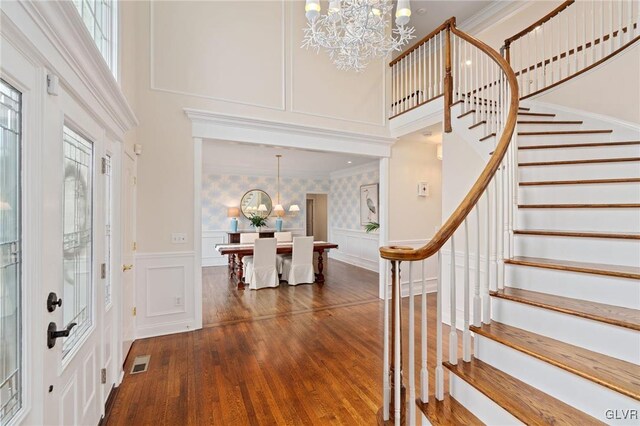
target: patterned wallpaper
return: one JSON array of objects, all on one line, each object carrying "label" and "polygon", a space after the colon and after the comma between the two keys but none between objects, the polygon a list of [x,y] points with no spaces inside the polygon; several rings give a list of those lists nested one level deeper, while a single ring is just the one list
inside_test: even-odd
[{"label": "patterned wallpaper", "polygon": [[[265,191],[272,197],[274,205],[276,201],[276,177],[205,174],[203,178],[202,197],[202,231],[225,230],[230,228],[227,207],[239,207],[242,196],[250,189],[260,189]],[[283,226],[285,228],[304,228],[305,212],[305,193],[325,193],[330,191],[330,183],[328,178],[312,178],[280,177],[280,199],[287,211],[290,204],[298,204],[301,210],[295,217],[285,216]],[[251,230],[250,222],[242,215],[239,219],[239,230]],[[275,218],[268,218],[268,228],[275,228]]]},{"label": "patterned wallpaper", "polygon": [[335,228],[354,230],[363,230],[363,226],[360,225],[359,208],[360,186],[379,182],[379,169],[376,163],[369,168],[362,169],[356,173],[346,176],[342,173],[341,176],[333,177],[330,181],[329,209],[330,227]]}]

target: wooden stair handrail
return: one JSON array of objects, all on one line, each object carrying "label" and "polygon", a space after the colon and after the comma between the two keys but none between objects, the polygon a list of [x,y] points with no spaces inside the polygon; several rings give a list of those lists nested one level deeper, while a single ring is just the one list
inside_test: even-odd
[{"label": "wooden stair handrail", "polygon": [[469,192],[443,225],[436,233],[429,243],[417,249],[406,247],[393,246],[381,247],[380,252],[382,258],[394,261],[414,261],[423,260],[430,257],[439,251],[454,233],[474,207],[493,178],[509,147],[516,125],[519,102],[519,93],[517,80],[514,72],[507,61],[496,51],[483,42],[457,29],[454,23],[450,28],[451,32],[487,54],[496,62],[505,74],[510,88],[510,101],[508,114],[503,132],[495,149],[487,164]]},{"label": "wooden stair handrail", "polygon": [[518,39],[531,32],[535,30],[539,26],[545,23],[560,13],[572,4],[575,3],[575,0],[569,0],[564,2],[556,8],[535,22],[516,34],[506,39],[505,40],[505,47],[509,48],[509,45]]},{"label": "wooden stair handrail", "polygon": [[422,45],[427,42],[434,37],[439,33],[447,28],[451,26],[455,26],[456,22],[456,17],[451,17],[431,32],[421,39],[415,43],[396,58],[389,63],[390,68],[391,67],[400,61]]}]

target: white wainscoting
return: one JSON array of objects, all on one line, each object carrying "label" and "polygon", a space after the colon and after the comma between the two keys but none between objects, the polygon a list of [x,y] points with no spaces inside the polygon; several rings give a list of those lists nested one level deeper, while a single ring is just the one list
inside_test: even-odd
[{"label": "white wainscoting", "polygon": [[222,255],[215,250],[216,243],[217,244],[227,243],[227,231],[219,230],[206,230],[202,232],[202,267],[219,266],[227,265],[228,262],[227,257]]},{"label": "white wainscoting", "polygon": [[194,251],[184,252],[145,253],[136,254],[135,260],[136,280],[136,338],[144,338],[194,330],[196,326],[195,311],[195,303],[200,303],[200,296],[195,295],[194,282]]},{"label": "white wainscoting", "polygon": [[329,238],[330,242],[338,244],[338,249],[329,250],[329,257],[341,261],[376,272],[378,272],[379,265],[378,261],[379,257],[379,237],[377,233],[367,233],[361,230],[354,230],[339,228],[331,228]]}]

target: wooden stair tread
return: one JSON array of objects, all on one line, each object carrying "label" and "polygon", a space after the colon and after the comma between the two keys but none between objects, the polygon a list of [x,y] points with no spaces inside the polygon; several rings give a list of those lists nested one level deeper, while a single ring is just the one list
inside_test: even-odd
[{"label": "wooden stair tread", "polygon": [[504,289],[490,292],[492,296],[527,304],[541,308],[548,309],[596,321],[640,331],[640,310],[621,307],[577,299],[509,287],[505,287]]},{"label": "wooden stair tread", "polygon": [[571,425],[602,424],[594,418],[563,402],[558,400],[539,390],[473,357],[470,362],[459,361],[456,366],[445,361],[444,366],[453,373],[468,383],[518,419],[528,425],[539,425],[560,424]]},{"label": "wooden stair tread", "polygon": [[438,401],[432,394],[429,398],[429,403],[424,404],[419,400],[416,401],[417,405],[433,426],[477,425],[484,425],[477,417],[456,400],[448,394],[445,394],[443,401]]},{"label": "wooden stair tread", "polygon": [[457,117],[459,119],[465,116],[476,112],[476,110],[475,109],[471,109],[466,112],[462,114]]},{"label": "wooden stair tread", "polygon": [[518,328],[493,321],[490,325],[484,324],[480,327],[470,326],[471,331],[493,340],[591,381],[637,400],[640,400],[640,368],[634,364],[540,335]]},{"label": "wooden stair tread", "polygon": [[614,130],[569,130],[565,131],[550,131],[528,132],[518,132],[518,136],[527,136],[548,135],[558,135],[581,134],[597,134],[612,133]]},{"label": "wooden stair tread", "polygon": [[533,230],[527,229],[515,230],[513,234],[524,235],[551,236],[569,237],[600,238],[619,239],[640,240],[640,233],[608,233],[584,231],[567,231],[545,230],[537,229]]},{"label": "wooden stair tread", "polygon": [[605,264],[581,262],[561,260],[555,260],[543,258],[517,256],[510,259],[504,259],[506,264],[520,265],[525,266],[574,272],[586,273],[624,278],[636,279],[640,280],[640,268],[629,266]]},{"label": "wooden stair tread", "polygon": [[496,133],[491,133],[479,139],[480,142],[481,140],[481,142],[496,136]]},{"label": "wooden stair tread", "polygon": [[553,161],[543,162],[525,162],[517,164],[522,167],[533,166],[545,166],[564,165],[587,164],[609,163],[628,162],[635,162],[640,161],[640,157],[629,157],[625,158],[608,158],[594,159],[572,160]]},{"label": "wooden stair tread", "polygon": [[519,186],[527,186],[550,185],[563,185],[586,184],[603,184],[626,183],[631,183],[640,182],[640,178],[617,178],[613,179],[604,179],[582,180],[555,181],[539,181],[519,182]]},{"label": "wooden stair tread", "polygon": [[640,141],[619,141],[617,142],[597,142],[591,143],[569,144],[542,145],[533,145],[519,146],[518,149],[521,150],[554,149],[563,148],[575,148],[596,147],[617,146],[636,145],[640,145]]},{"label": "wooden stair tread", "polygon": [[557,114],[549,113],[544,113],[526,112],[520,111],[519,110],[518,115],[530,116],[549,117],[555,117],[556,115]]},{"label": "wooden stair tread", "polygon": [[573,124],[583,124],[583,121],[573,120],[558,121],[548,120],[519,120],[518,119],[517,124],[545,124],[543,125],[558,124],[564,125]]},{"label": "wooden stair tread", "polygon": [[618,204],[532,204],[518,205],[518,208],[547,208],[551,209],[556,208],[640,208],[640,204],[629,203],[625,204],[620,203]]}]

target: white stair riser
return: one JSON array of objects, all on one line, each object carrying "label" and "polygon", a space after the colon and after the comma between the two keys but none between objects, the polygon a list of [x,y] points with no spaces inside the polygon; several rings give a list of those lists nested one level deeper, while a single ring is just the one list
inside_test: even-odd
[{"label": "white stair riser", "polygon": [[559,120],[558,116],[552,117],[554,116],[545,116],[529,115],[525,115],[521,113],[519,114],[518,115],[518,120],[521,121],[550,121]]},{"label": "white stair riser", "polygon": [[482,336],[476,334],[476,357],[485,362],[563,402],[568,404],[605,423],[619,425],[638,424],[633,420],[611,422],[606,416],[606,411],[614,408],[628,410],[640,410],[640,402],[576,375],[531,356]]},{"label": "white stair riser", "polygon": [[[534,135],[526,135],[518,134],[518,144],[521,145],[562,144],[569,143],[605,142],[612,140],[612,133],[583,133],[579,134],[556,134]],[[518,133],[524,132],[518,128]],[[595,130],[593,129],[584,129],[587,130]]]},{"label": "white stair riser", "polygon": [[633,330],[579,317],[496,297],[491,297],[492,318],[496,321],[571,344],[630,362],[640,363],[640,333]]},{"label": "white stair riser", "polygon": [[511,287],[572,298],[607,304],[640,310],[640,284],[638,280],[584,273],[548,269],[518,265],[507,264],[505,282]]},{"label": "white stair riser", "polygon": [[519,149],[519,162],[532,162],[555,161],[591,159],[614,158],[625,158],[640,157],[640,144],[636,145],[614,145],[606,147],[592,147],[570,148],[536,149]]},{"label": "white stair riser", "polygon": [[640,203],[640,182],[630,182],[629,183],[599,184],[548,185],[522,186],[519,187],[519,202],[522,204],[550,204],[573,203],[579,204],[584,203]]},{"label": "white stair riser", "polygon": [[640,209],[632,208],[622,208],[618,209],[517,209],[517,227],[524,229],[541,229],[575,231],[628,232],[640,232]]},{"label": "white stair riser", "polygon": [[583,164],[556,165],[534,166],[527,166],[519,167],[519,173],[520,181],[526,182],[531,181],[573,180],[585,180],[615,178],[635,178],[640,177],[640,161],[633,161],[631,162],[618,162]]},{"label": "white stair riser", "polygon": [[490,425],[524,425],[520,421],[467,382],[450,372],[449,374],[450,380],[450,395],[485,424]]},{"label": "white stair riser", "polygon": [[586,262],[640,267],[640,240],[635,240],[554,236],[522,235],[515,235],[515,256],[533,257],[581,262]]},{"label": "white stair riser", "polygon": [[[580,130],[584,128],[582,124],[542,124],[518,123],[518,132],[531,132],[554,131],[565,131]],[[519,117],[519,121],[530,121],[532,120],[524,119]]]}]

